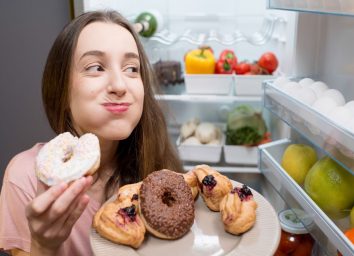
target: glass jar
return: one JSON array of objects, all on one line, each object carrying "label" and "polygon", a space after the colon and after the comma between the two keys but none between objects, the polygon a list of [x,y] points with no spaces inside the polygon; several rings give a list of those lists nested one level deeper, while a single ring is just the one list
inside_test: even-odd
[{"label": "glass jar", "polygon": [[[280,223],[282,229],[280,242],[276,252],[275,252],[274,256],[283,256],[287,255],[296,256],[311,256],[314,240],[308,232],[302,223],[293,212],[294,210],[287,209],[280,212],[278,215]],[[304,221],[307,227],[313,225],[313,221],[309,218],[305,218],[299,217]],[[302,210],[296,209],[297,216],[305,216],[305,214]]]}]

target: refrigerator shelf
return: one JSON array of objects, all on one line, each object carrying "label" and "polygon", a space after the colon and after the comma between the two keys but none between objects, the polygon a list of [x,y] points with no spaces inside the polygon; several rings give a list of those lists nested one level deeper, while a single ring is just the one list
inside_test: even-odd
[{"label": "refrigerator shelf", "polygon": [[[248,43],[255,46],[259,46],[267,44],[271,40],[281,43],[286,43],[285,38],[282,38],[276,35],[276,27],[280,24],[288,22],[284,18],[273,15],[264,16],[260,29],[250,35],[238,29],[234,29],[228,33],[220,33],[217,27],[211,29],[207,29],[201,32],[200,29],[192,29],[187,25],[188,29],[184,29],[184,31],[176,32],[168,28],[164,28],[160,31],[156,33],[151,37],[142,39],[145,43],[150,42],[156,42],[163,46],[171,46],[182,42],[198,46],[205,44],[217,43],[224,46],[232,46],[244,42]],[[224,19],[220,16],[216,15],[204,14],[206,15],[187,16],[189,15],[178,17],[169,17],[170,21],[182,23],[201,22],[201,21],[208,22],[212,20],[216,23]],[[225,17],[229,18],[228,22],[232,21],[233,17]]]},{"label": "refrigerator shelf", "polygon": [[194,95],[186,94],[157,94],[159,95],[155,95],[155,96],[157,100],[166,101],[170,101],[191,102],[218,102],[223,103],[244,102],[261,102],[262,97],[258,96],[243,96],[221,95],[214,95],[192,94]]},{"label": "refrigerator shelf", "polygon": [[264,81],[277,78],[277,75],[255,75],[215,74],[185,74],[185,83],[176,85],[163,85],[160,89],[162,93],[157,95],[156,98],[160,100],[175,101],[194,101],[217,102],[233,102],[237,101],[246,102],[260,102],[263,93],[262,84]]},{"label": "refrigerator shelf", "polygon": [[[343,255],[354,255],[354,247],[350,241],[346,237],[342,231],[349,228],[349,217],[336,221],[329,218],[306,193],[303,188],[294,181],[281,166],[280,162],[284,151],[289,144],[292,143],[289,139],[283,139],[278,141],[277,141],[260,146],[260,153],[259,166],[261,171],[278,193],[292,209],[301,209],[305,211],[307,215],[306,217],[307,221],[301,220],[311,234],[321,246],[323,250],[327,251],[328,255],[336,255],[336,250],[341,251]],[[309,222],[307,218],[313,221],[316,225],[308,225]]]},{"label": "refrigerator shelf", "polygon": [[327,154],[354,175],[354,135],[345,129],[337,125],[332,121],[309,106],[286,94],[273,84],[272,79],[264,82],[263,87],[264,91],[263,100],[264,107],[268,109],[291,127],[318,147],[323,149]]},{"label": "refrigerator shelf", "polygon": [[294,11],[308,12],[320,14],[330,14],[344,16],[354,16],[354,2],[351,0],[339,0],[335,1],[331,0],[300,0],[296,1],[288,0],[268,0],[268,7],[272,9],[276,9]]}]

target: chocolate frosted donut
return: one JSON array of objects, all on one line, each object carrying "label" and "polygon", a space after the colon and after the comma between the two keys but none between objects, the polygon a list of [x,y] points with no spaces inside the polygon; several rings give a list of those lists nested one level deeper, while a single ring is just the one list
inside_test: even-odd
[{"label": "chocolate frosted donut", "polygon": [[156,171],[150,174],[144,179],[140,189],[139,201],[140,205],[139,209],[143,220],[148,231],[159,238],[168,239],[176,239],[181,237],[189,231],[194,221],[194,202],[190,187],[187,184],[182,176],[172,171],[164,169],[165,170]]}]

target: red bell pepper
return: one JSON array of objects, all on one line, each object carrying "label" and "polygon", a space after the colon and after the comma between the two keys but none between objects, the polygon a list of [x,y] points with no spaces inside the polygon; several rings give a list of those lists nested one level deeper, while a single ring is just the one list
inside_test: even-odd
[{"label": "red bell pepper", "polygon": [[233,69],[237,64],[237,58],[234,52],[234,51],[227,49],[223,51],[222,51],[219,58],[220,60],[227,61],[231,66]]},{"label": "red bell pepper", "polygon": [[226,60],[222,60],[220,59],[216,62],[215,67],[215,73],[218,74],[232,74],[233,72],[233,68],[230,63]]}]

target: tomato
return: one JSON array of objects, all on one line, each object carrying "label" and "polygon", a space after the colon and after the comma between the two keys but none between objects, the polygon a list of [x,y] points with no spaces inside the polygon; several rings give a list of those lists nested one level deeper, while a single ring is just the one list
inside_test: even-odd
[{"label": "tomato", "polygon": [[266,132],[263,137],[263,139],[259,142],[258,146],[259,145],[271,142],[272,141],[270,132]]},{"label": "tomato", "polygon": [[254,75],[259,75],[263,74],[263,69],[256,63],[252,63],[250,66],[250,72]]},{"label": "tomato", "polygon": [[258,65],[263,68],[265,69],[271,74],[275,71],[278,66],[278,60],[274,53],[270,52],[267,52],[263,54],[258,61]]},{"label": "tomato", "polygon": [[250,72],[251,68],[251,65],[249,63],[245,62],[241,62],[237,64],[236,64],[234,68],[236,73],[237,74],[242,75],[240,74],[245,74],[249,72]]}]

